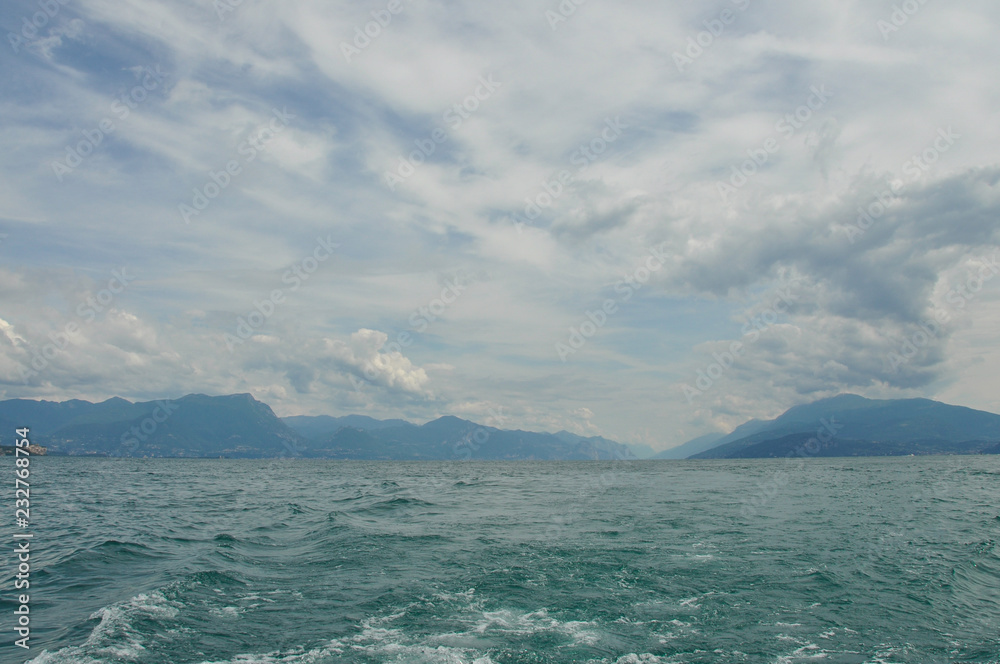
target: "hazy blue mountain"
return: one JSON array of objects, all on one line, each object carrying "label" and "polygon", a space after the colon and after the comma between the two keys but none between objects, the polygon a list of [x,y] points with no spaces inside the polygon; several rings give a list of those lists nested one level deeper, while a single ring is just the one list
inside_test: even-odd
[{"label": "hazy blue mountain", "polygon": [[[571,444],[582,453],[586,453],[588,458],[624,459],[641,458],[635,452],[632,445],[623,444],[599,436],[585,437],[562,430],[553,435],[565,442]],[[584,452],[582,450],[590,450],[590,452]],[[652,453],[652,448],[647,447]]]},{"label": "hazy blue mountain", "polygon": [[347,427],[365,431],[371,431],[390,427],[413,426],[409,422],[399,419],[380,420],[362,415],[350,415],[339,417],[322,415],[318,416],[293,416],[282,418],[283,422],[310,441],[328,438],[342,428]]},{"label": "hazy blue mountain", "polygon": [[627,446],[638,459],[647,459],[654,458],[657,454],[656,450],[648,444],[638,443],[626,443]]},{"label": "hazy blue mountain", "polygon": [[998,454],[998,446],[996,442],[979,440],[956,442],[939,439],[932,439],[901,441],[878,441],[835,438],[824,444],[810,443],[816,433],[805,432],[787,435],[777,439],[760,442],[731,453],[727,458],[780,458],[791,456],[799,459],[801,450],[808,457],[896,456],[952,454]]},{"label": "hazy blue mountain", "polygon": [[177,399],[134,403],[119,398],[78,408],[79,414],[43,437],[51,453],[74,454],[98,454],[116,456],[224,456],[231,457],[292,456],[305,448],[306,440],[279,420],[269,406],[246,394],[213,397],[193,394]]},{"label": "hazy blue mountain", "polygon": [[277,418],[270,407],[247,394],[213,397],[192,394],[172,401],[132,402],[117,397],[97,404],[78,400],[58,402],[15,400],[0,402],[0,424],[8,422],[12,439],[14,426],[30,426],[32,441],[49,447],[49,453],[79,455],[141,456],[311,457],[355,459],[635,459],[628,447],[601,437],[585,437],[563,431],[556,434],[501,430],[447,415],[420,426],[401,420],[379,420],[360,415]]},{"label": "hazy blue mountain", "polygon": [[653,456],[654,459],[685,459],[693,455],[709,449],[718,444],[725,434],[717,433],[703,435],[693,439],[679,446],[665,450]]},{"label": "hazy blue mountain", "polygon": [[690,458],[699,453],[754,434],[767,428],[772,424],[773,420],[762,420],[752,419],[738,427],[728,434],[711,433],[695,438],[680,446],[663,451],[655,458],[660,459],[681,459]]},{"label": "hazy blue mountain", "polygon": [[718,441],[709,449],[688,458],[746,458],[783,456],[798,449],[826,427],[835,431],[835,436],[820,449],[814,451],[806,450],[808,456],[854,456],[914,454],[958,454],[983,452],[1000,441],[1000,415],[923,399],[874,400],[846,394],[791,408],[773,421],[749,422]]},{"label": "hazy blue mountain", "polygon": [[600,459],[636,459],[627,446],[599,437],[583,437],[563,431],[556,434],[503,430],[478,424],[452,416],[445,416],[419,426],[408,423],[365,430],[345,426],[324,440],[315,442],[311,445],[311,455],[334,458],[394,459],[405,460],[526,459],[569,460]]},{"label": "hazy blue mountain", "polygon": [[45,436],[74,421],[88,418],[107,419],[120,416],[125,417],[134,404],[116,397],[97,404],[76,399],[63,402],[41,401],[22,399],[15,399],[0,402],[0,419],[14,423],[19,427],[28,425],[31,430],[31,434]]},{"label": "hazy blue mountain", "polygon": [[17,424],[16,422],[0,417],[0,446],[14,446],[14,442],[17,438],[15,431],[17,429],[24,426],[24,424]]}]

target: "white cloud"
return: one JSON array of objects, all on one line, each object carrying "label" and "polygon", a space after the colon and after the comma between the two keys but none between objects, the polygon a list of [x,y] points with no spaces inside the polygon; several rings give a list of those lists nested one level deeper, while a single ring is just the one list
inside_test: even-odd
[{"label": "white cloud", "polygon": [[[876,28],[883,8],[848,2],[753,4],[682,73],[672,59],[725,6],[587,3],[553,32],[544,14],[554,3],[524,1],[492,5],[412,1],[349,63],[339,46],[370,19],[371,7],[323,3],[246,2],[220,20],[209,3],[84,0],[66,6],[34,47],[15,56],[2,107],[0,178],[3,321],[0,361],[6,396],[93,397],[253,391],[283,412],[363,412],[419,419],[502,404],[515,426],[591,431],[661,447],[752,416],[773,415],[793,403],[849,389],[871,395],[946,395],[974,406],[996,408],[985,367],[996,362],[982,334],[995,312],[986,293],[930,347],[892,374],[882,365],[885,353],[941,304],[967,262],[999,245],[994,63],[1000,49],[989,30],[1000,10],[984,0],[927,5],[887,41]],[[800,299],[694,409],[676,390],[713,354],[740,337],[740,314],[786,279],[801,280]],[[99,292],[110,268],[133,265],[139,279],[32,383],[11,380],[12,370],[71,320],[82,297]],[[343,248],[232,355],[220,340],[281,278],[318,236],[332,234]],[[567,364],[559,361],[552,346],[607,297],[651,245],[663,242],[667,263]],[[139,69],[159,66],[167,77],[62,183],[54,178],[50,163],[99,123]],[[456,274],[486,274],[421,333],[408,318],[440,293],[439,278]],[[186,226],[177,209],[233,158],[243,171]],[[443,126],[447,139],[393,192],[382,174]],[[275,107],[297,116],[252,162],[238,150],[250,131],[268,121]],[[727,201],[717,187],[771,136],[781,145]],[[845,229],[891,180],[903,185],[885,212],[852,244]],[[518,233],[510,219],[565,170],[572,177],[538,219]],[[502,85],[454,128],[443,117],[491,75]],[[832,96],[788,137],[775,127],[802,107],[814,86],[826,86]],[[581,168],[579,149],[599,139],[608,117],[627,124],[620,137]],[[947,126],[961,137],[923,168],[909,168]],[[12,25],[35,5],[19,0],[0,10]],[[360,390],[350,382],[368,367],[377,375]],[[401,353],[388,350],[403,332],[411,337]]]}]

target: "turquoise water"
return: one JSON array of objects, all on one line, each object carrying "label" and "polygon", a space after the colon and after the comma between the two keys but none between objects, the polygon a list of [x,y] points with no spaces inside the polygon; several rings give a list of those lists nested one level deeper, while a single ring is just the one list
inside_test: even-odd
[{"label": "turquoise water", "polygon": [[[492,662],[772,662],[999,662],[1000,651],[1000,457],[809,459],[800,468],[780,461],[431,463],[43,458],[33,461],[32,662],[40,663],[115,662],[159,663]],[[3,586],[2,661],[23,662],[25,651],[13,647],[12,554],[6,554]],[[3,529],[14,532],[12,489]]]}]

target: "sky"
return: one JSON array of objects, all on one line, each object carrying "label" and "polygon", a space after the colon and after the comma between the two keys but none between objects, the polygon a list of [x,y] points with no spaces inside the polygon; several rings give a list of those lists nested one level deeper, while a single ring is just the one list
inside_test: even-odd
[{"label": "sky", "polygon": [[417,0],[340,2],[256,0],[8,0],[0,15],[0,398],[143,400],[250,392],[281,415],[353,413],[424,421],[448,414],[504,428],[577,432],[661,449],[844,391],[875,398],[925,397],[1000,413],[999,345],[1000,143],[1000,5],[986,0],[633,2],[521,0],[499,3]]}]

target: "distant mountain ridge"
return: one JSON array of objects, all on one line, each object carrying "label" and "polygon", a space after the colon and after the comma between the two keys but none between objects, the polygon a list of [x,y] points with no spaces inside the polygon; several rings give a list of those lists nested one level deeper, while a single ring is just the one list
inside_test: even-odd
[{"label": "distant mountain ridge", "polygon": [[407,421],[399,419],[380,420],[362,415],[350,415],[338,417],[323,415],[318,416],[292,416],[281,418],[287,425],[309,439],[316,439],[321,438],[325,435],[331,435],[341,428],[346,426],[361,430],[373,430],[391,427],[411,425]]},{"label": "distant mountain ridge", "polygon": [[685,459],[691,456],[716,446],[720,440],[724,437],[724,434],[717,433],[700,436],[685,443],[679,446],[662,451],[653,456],[654,459]]},{"label": "distant mountain ridge", "polygon": [[306,417],[299,416],[284,419],[308,440],[313,455],[328,458],[418,460],[478,459],[601,460],[636,458],[627,446],[601,437],[585,437],[563,431],[553,434],[500,429],[484,426],[452,416],[445,416],[419,426],[402,420],[376,420],[362,416],[347,416],[342,418]]},{"label": "distant mountain ridge", "polygon": [[[270,407],[247,394],[216,396],[192,394],[176,399],[134,403],[117,397],[98,403],[79,400],[60,402],[15,399],[0,402],[0,445],[11,445],[15,428],[29,426],[32,442],[47,447],[50,454],[119,456],[269,458],[284,457],[407,460],[509,459],[584,460],[637,459],[630,447],[599,436],[585,437],[565,431],[555,433],[503,430],[447,415],[419,426],[401,419],[380,420],[362,415],[277,417]],[[874,400],[847,394],[793,407],[772,421],[750,420],[728,434],[707,434],[654,456],[663,459],[763,458],[788,456],[848,456],[1000,453],[1000,415],[923,399]],[[825,427],[833,434],[817,436]]]},{"label": "distant mountain ridge", "polygon": [[264,458],[284,457],[411,460],[428,459],[546,459],[550,460],[599,459],[635,459],[627,446],[599,437],[583,437],[563,431],[556,434],[500,430],[448,415],[419,426],[399,419],[379,420],[365,416],[294,416],[280,420],[268,406],[247,394],[215,396],[192,394],[177,399],[134,403],[117,397],[98,403],[76,400],[57,402],[19,399],[0,401],[0,443],[6,443],[16,427],[30,427],[32,442],[47,446],[50,454],[117,456]]},{"label": "distant mountain ridge", "polygon": [[[177,399],[133,403],[117,397],[98,403],[76,400],[64,402],[36,401],[18,399],[0,402],[0,421],[14,422],[30,428],[32,441],[46,445],[50,453],[78,455],[195,457],[216,456],[240,457],[279,456],[293,452],[305,445],[305,439],[278,419],[270,407],[247,394],[239,394],[213,397],[199,394],[191,394]],[[0,440],[5,438],[8,428],[0,431]]]},{"label": "distant mountain ridge", "polygon": [[709,448],[692,453],[688,458],[699,459],[728,458],[764,458],[800,454],[807,456],[890,456],[897,455],[994,453],[1000,443],[1000,415],[925,399],[874,400],[851,394],[843,394],[791,408],[779,417],[769,421],[752,420],[713,442]]}]

